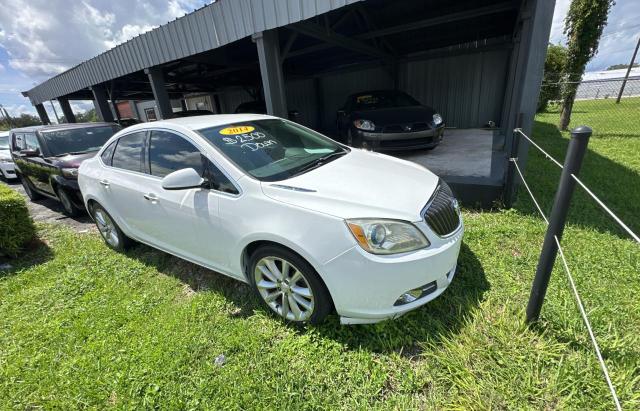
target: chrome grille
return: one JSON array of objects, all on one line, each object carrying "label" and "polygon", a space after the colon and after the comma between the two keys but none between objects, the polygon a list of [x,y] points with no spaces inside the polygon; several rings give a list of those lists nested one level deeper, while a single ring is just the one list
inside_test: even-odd
[{"label": "chrome grille", "polygon": [[444,181],[440,180],[439,184],[434,194],[425,208],[423,215],[425,221],[431,228],[434,232],[440,236],[446,236],[452,234],[460,226],[460,218],[458,204],[449,186]]}]

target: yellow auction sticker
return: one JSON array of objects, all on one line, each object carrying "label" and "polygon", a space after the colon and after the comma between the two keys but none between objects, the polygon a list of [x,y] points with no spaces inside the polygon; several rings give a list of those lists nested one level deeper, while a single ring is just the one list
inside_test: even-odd
[{"label": "yellow auction sticker", "polygon": [[235,127],[231,127],[225,128],[219,131],[220,134],[225,135],[235,135],[240,134],[249,133],[255,130],[255,128],[251,126],[233,126]]}]

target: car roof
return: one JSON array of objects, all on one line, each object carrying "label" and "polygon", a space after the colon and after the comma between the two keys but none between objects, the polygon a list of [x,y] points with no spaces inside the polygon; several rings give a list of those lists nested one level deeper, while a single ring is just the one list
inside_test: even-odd
[{"label": "car roof", "polygon": [[73,129],[78,129],[90,127],[107,126],[111,126],[116,125],[115,123],[101,122],[87,122],[83,123],[67,123],[46,125],[42,125],[19,128],[12,129],[11,132],[22,132],[45,131],[53,131]]},{"label": "car roof", "polygon": [[9,131],[0,131],[0,137],[8,137],[9,133]]},{"label": "car roof", "polygon": [[138,124],[127,128],[127,130],[132,130],[143,129],[174,125],[193,130],[197,130],[229,124],[233,124],[248,121],[271,119],[277,119],[277,117],[267,115],[255,114],[214,114],[210,115],[206,115],[187,117],[175,118]]}]

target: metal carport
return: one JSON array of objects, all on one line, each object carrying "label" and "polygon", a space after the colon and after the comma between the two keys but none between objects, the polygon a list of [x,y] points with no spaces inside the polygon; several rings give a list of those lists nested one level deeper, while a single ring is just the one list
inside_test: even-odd
[{"label": "metal carport", "polygon": [[[241,102],[264,97],[269,113],[285,117],[289,108],[301,112],[299,122],[331,134],[336,111],[349,93],[374,88],[399,88],[441,111],[449,127],[478,129],[491,121],[498,126],[491,131],[489,149],[481,155],[489,156],[490,170],[484,175],[444,174],[466,202],[488,204],[501,197],[510,201],[513,176],[507,161],[510,157],[526,158],[526,145],[522,143],[518,154],[512,131],[516,126],[531,131],[555,1],[533,0],[448,0],[342,0],[220,0],[128,41],[52,78],[24,93],[36,107],[44,123],[48,121],[42,102],[58,98],[67,119],[74,121],[68,100],[92,99],[101,118],[112,121],[115,102],[127,100],[153,100],[161,118],[172,117],[171,99],[185,99],[188,95],[208,96],[215,112],[228,112]],[[454,161],[465,161],[465,156],[457,156]]]}]

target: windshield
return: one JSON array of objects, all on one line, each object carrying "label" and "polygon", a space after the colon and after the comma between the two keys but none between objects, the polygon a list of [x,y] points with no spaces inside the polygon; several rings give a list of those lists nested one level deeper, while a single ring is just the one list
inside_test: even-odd
[{"label": "windshield", "polygon": [[100,126],[81,128],[66,129],[42,132],[44,141],[52,156],[59,156],[67,154],[76,154],[99,150],[108,139],[120,129],[118,126],[110,126]]},{"label": "windshield", "polygon": [[401,107],[412,106],[418,106],[420,103],[408,95],[404,93],[392,91],[378,91],[354,96],[352,103],[354,106],[353,111],[373,110],[375,109]]},{"label": "windshield", "polygon": [[0,150],[7,150],[9,149],[8,136],[0,136]]},{"label": "windshield", "polygon": [[286,179],[314,168],[347,153],[347,150],[329,138],[288,121],[276,119],[249,121],[198,130],[202,135],[241,169],[252,176],[262,181],[277,181]]}]

